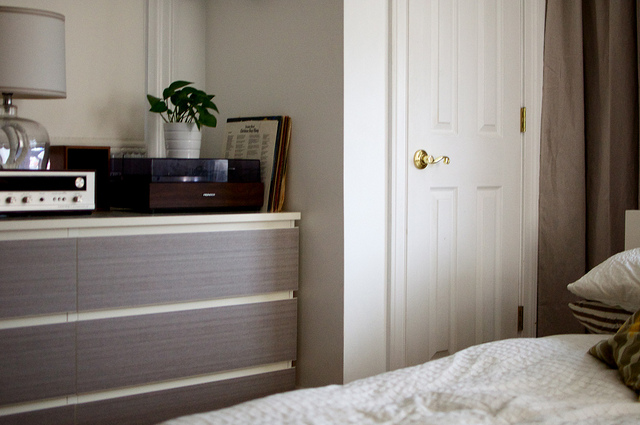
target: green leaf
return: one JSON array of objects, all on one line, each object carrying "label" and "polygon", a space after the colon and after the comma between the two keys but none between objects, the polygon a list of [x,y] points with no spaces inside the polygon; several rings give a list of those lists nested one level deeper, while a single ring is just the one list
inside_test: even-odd
[{"label": "green leaf", "polygon": [[215,103],[214,103],[209,99],[203,102],[202,101],[202,106],[208,109],[212,109],[219,113],[219,112]]},{"label": "green leaf", "polygon": [[152,106],[158,102],[159,102],[162,100],[158,98],[151,95],[147,95],[147,98],[150,105]]},{"label": "green leaf", "polygon": [[[151,107],[150,111],[167,115],[161,115],[164,120],[168,122],[195,122],[200,130],[201,125],[213,127],[217,126],[217,118],[210,112],[213,111],[219,113],[217,106],[212,101],[215,95],[209,95],[205,92],[194,87],[189,86],[194,83],[181,80],[177,80],[170,84],[163,92],[163,99],[158,98],[151,95],[146,96]],[[173,109],[169,106],[172,105]]]},{"label": "green leaf", "polygon": [[217,123],[217,121],[216,117],[208,112],[205,108],[199,107],[198,106],[198,111],[200,115],[199,120],[200,124],[210,127],[216,127]]},{"label": "green leaf", "polygon": [[195,94],[198,90],[192,87],[184,87],[180,92],[186,96],[192,97],[193,95],[194,92]]},{"label": "green leaf", "polygon": [[192,84],[191,82],[183,81],[179,80],[172,83],[163,92],[163,98],[166,99],[170,98],[177,90],[188,85]]},{"label": "green leaf", "polygon": [[168,108],[165,102],[159,99],[155,98],[154,99],[148,98],[151,107],[149,111],[157,113],[161,113],[166,112]]}]

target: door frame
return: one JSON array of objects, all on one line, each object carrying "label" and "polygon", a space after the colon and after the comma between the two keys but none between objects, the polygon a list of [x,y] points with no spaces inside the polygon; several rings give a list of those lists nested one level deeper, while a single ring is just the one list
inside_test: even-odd
[{"label": "door frame", "polygon": [[[392,0],[390,6],[390,135],[389,224],[388,271],[388,326],[387,347],[388,371],[406,366],[405,347],[406,335],[407,251],[407,224],[409,153],[408,148],[408,0]],[[522,4],[521,19],[525,37],[522,42],[523,84],[522,90],[523,104],[527,109],[527,131],[522,134],[523,149],[522,154],[522,207],[520,220],[521,226],[519,305],[524,306],[523,329],[518,335],[522,337],[536,337],[537,304],[538,206],[539,187],[540,129],[541,119],[545,0],[520,0]]]}]

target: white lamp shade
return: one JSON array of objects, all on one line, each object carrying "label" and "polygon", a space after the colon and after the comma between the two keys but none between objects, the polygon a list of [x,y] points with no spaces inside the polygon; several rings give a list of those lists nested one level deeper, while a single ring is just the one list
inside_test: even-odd
[{"label": "white lamp shade", "polygon": [[0,93],[12,93],[14,98],[66,98],[65,39],[65,17],[58,13],[34,9],[0,6]]}]

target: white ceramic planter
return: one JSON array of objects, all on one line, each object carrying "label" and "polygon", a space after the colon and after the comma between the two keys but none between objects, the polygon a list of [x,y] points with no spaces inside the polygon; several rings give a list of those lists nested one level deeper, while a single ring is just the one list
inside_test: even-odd
[{"label": "white ceramic planter", "polygon": [[200,158],[201,134],[195,123],[181,123],[164,123],[164,133],[166,153],[166,157],[171,158]]}]

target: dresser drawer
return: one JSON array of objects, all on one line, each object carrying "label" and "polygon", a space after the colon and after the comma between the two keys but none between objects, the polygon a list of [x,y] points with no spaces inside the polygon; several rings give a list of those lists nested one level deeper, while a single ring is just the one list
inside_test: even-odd
[{"label": "dresser drawer", "polygon": [[167,313],[78,322],[77,345],[77,391],[82,393],[186,377],[296,359],[296,320],[297,314],[296,299],[280,301]]},{"label": "dresser drawer", "polygon": [[33,411],[5,416],[0,416],[0,425],[72,425],[76,424],[75,415],[76,406],[71,405],[60,407]]},{"label": "dresser drawer", "polygon": [[76,311],[76,241],[72,239],[49,239],[47,240],[10,241],[0,241],[0,279],[2,283],[0,287],[0,318],[71,312]]},{"label": "dresser drawer", "polygon": [[101,401],[79,404],[77,408],[77,425],[149,425],[180,416],[223,408],[248,400],[294,389],[295,385],[295,369],[288,369],[279,371],[174,389]]},{"label": "dresser drawer", "polygon": [[0,404],[9,404],[68,395],[76,393],[75,356],[75,323],[70,323],[12,329],[0,330]]},{"label": "dresser drawer", "polygon": [[297,289],[298,275],[298,228],[269,230],[132,236],[97,238],[83,238],[78,241],[78,307],[80,311],[188,301],[257,294]]}]

